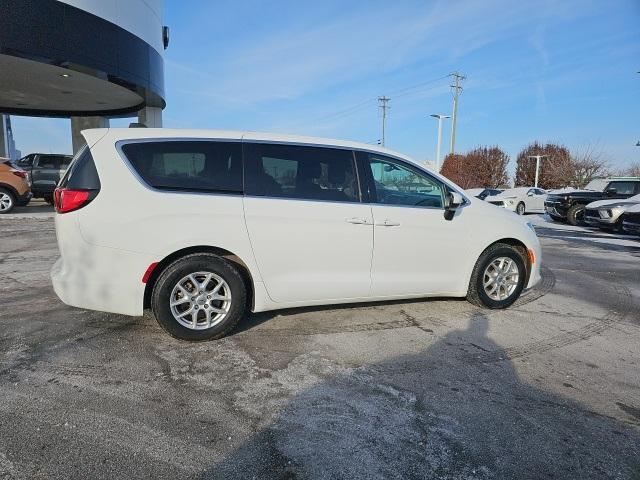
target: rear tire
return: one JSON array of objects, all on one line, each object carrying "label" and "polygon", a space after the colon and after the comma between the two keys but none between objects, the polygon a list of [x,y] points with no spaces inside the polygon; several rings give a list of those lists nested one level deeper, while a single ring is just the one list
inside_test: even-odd
[{"label": "rear tire", "polygon": [[5,188],[0,188],[0,214],[6,214],[11,212],[16,204],[16,200],[14,194],[9,190]]},{"label": "rear tire", "polygon": [[[490,309],[501,309],[506,308],[514,303],[520,295],[525,286],[527,272],[524,258],[518,249],[508,244],[496,243],[487,248],[480,256],[473,270],[468,288],[467,299],[471,304]],[[493,268],[495,262],[499,263],[501,258],[511,260],[510,276],[508,272],[500,273],[494,278],[492,274],[499,271]],[[505,298],[496,298],[504,290]],[[491,292],[492,288],[497,285],[497,294]],[[486,286],[484,285],[493,279],[493,283]],[[517,279],[512,273],[517,271]],[[505,279],[504,284],[500,283]],[[510,289],[511,284],[514,288]]]},{"label": "rear tire", "polygon": [[585,209],[585,205],[576,204],[569,208],[567,212],[567,221],[570,225],[575,226],[581,225],[584,223],[583,221]]},{"label": "rear tire", "polygon": [[[201,341],[221,338],[230,332],[245,315],[247,308],[247,289],[241,274],[233,264],[214,254],[196,253],[177,260],[164,269],[154,285],[151,301],[151,308],[157,321],[163,329],[175,338],[191,341]],[[194,278],[198,285],[194,285],[188,278]]]}]

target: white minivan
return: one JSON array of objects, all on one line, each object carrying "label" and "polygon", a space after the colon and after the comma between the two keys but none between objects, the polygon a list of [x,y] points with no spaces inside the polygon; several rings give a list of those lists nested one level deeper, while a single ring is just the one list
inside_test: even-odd
[{"label": "white minivan", "polygon": [[55,192],[56,226],[60,255],[51,272],[54,290],[64,303],[77,307],[138,316],[150,307],[160,325],[170,334],[183,340],[219,339],[249,313],[301,306],[429,297],[465,297],[476,305],[500,309],[511,305],[523,291],[540,281],[541,247],[532,226],[514,214],[463,194],[459,187],[436,173],[430,172],[403,155],[371,145],[342,141],[261,133],[133,128],[83,130],[87,146],[77,154]]}]

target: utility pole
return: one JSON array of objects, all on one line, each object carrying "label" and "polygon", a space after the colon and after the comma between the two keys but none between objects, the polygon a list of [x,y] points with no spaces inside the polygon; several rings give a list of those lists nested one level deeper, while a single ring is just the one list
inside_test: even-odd
[{"label": "utility pole", "polygon": [[437,139],[436,162],[436,171],[439,172],[440,170],[440,154],[441,150],[442,130],[442,120],[445,119],[451,118],[450,116],[438,114],[431,114],[430,116],[438,119],[438,135]]},{"label": "utility pole", "polygon": [[385,96],[381,96],[383,97],[378,97],[379,106],[382,111],[382,129],[381,144],[384,148],[385,145],[387,111],[391,108],[387,105],[391,99]]},{"label": "utility pole", "polygon": [[540,163],[541,158],[547,157],[549,155],[532,155],[527,157],[530,159],[536,158],[536,162],[535,181],[534,187],[538,187]]},{"label": "utility pole", "polygon": [[460,83],[463,80],[467,78],[457,72],[455,72],[449,75],[454,78],[454,85],[450,85],[453,90],[453,100],[452,123],[452,127],[450,147],[450,154],[453,154],[455,151],[456,129],[457,123],[457,114],[458,102],[459,96],[462,90]]}]

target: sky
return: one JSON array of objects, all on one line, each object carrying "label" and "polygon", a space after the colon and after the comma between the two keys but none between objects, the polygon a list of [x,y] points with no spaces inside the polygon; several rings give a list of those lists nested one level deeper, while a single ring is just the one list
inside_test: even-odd
[{"label": "sky", "polygon": [[[451,114],[452,96],[448,74],[457,71],[466,76],[459,103],[456,151],[463,152],[482,145],[497,145],[510,154],[512,171],[518,151],[533,141],[562,143],[577,152],[594,149],[615,168],[622,168],[640,160],[640,86],[640,0],[569,0],[565,1],[485,0],[461,1],[293,0],[249,1],[165,0],[164,23],[171,27],[171,43],[165,53],[166,102],[163,118],[164,127],[252,130],[311,135],[376,143],[381,137],[381,113],[376,100],[382,94],[390,98],[386,146],[422,161],[435,159],[437,123],[429,114]],[[13,117],[14,137],[23,154],[33,151],[71,152],[69,120]],[[451,124],[446,120],[443,129],[443,152],[448,153]],[[127,126],[131,120],[120,119],[111,121],[112,126]]]}]

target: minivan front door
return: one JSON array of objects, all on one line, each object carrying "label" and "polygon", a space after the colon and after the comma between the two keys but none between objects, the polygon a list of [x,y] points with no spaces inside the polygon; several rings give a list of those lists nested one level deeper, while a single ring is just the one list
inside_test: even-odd
[{"label": "minivan front door", "polygon": [[405,162],[373,154],[361,154],[368,157],[370,172],[372,209],[374,221],[374,252],[372,264],[372,297],[415,295],[442,295],[459,293],[468,265],[467,245],[470,232],[465,230],[464,208],[460,209],[452,220],[446,220],[444,213],[444,200],[447,188],[442,182]]},{"label": "minivan front door", "polygon": [[244,143],[245,173],[245,192],[244,204],[247,227],[257,263],[269,295],[275,302],[284,303],[307,302],[329,302],[333,300],[360,299],[369,296],[371,259],[373,244],[373,226],[371,206],[361,202],[353,152],[349,150],[305,146],[252,143]]}]

